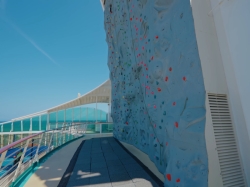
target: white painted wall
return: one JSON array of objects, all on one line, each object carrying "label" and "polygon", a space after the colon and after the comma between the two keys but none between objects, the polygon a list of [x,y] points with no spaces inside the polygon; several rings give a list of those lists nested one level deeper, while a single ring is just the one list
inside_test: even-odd
[{"label": "white painted wall", "polygon": [[250,14],[250,0],[210,0],[212,11],[210,15],[214,18],[214,21],[218,38],[220,48],[223,64],[225,71],[233,117],[239,144],[242,161],[248,185],[250,185],[250,141],[249,137],[250,133],[250,79],[248,78],[249,74],[250,66],[250,20],[249,22]]},{"label": "white painted wall", "polygon": [[[211,6],[209,0],[191,0],[192,11],[195,25],[195,29],[202,69],[205,86],[206,93],[213,93],[228,94],[226,79],[224,72],[222,60],[220,53],[219,45],[214,22],[212,17],[207,14],[211,10]],[[214,134],[212,121],[207,96],[206,97],[206,126],[205,131],[206,143],[208,158],[209,175],[208,176],[208,187],[223,187],[222,177],[220,174],[220,166],[219,161],[218,154],[216,150],[216,143]]]},{"label": "white painted wall", "polygon": [[[250,64],[250,10],[250,0],[190,0],[193,11],[193,15],[195,24],[195,29],[205,84],[205,88],[207,92],[228,94],[230,103],[233,121],[235,128],[241,157],[245,173],[245,177],[249,186],[250,186],[250,141],[249,137],[250,133],[250,97],[250,80],[249,76]],[[207,141],[208,147],[212,148],[215,142],[211,141]],[[208,148],[208,157],[215,159],[215,155],[211,153]],[[216,168],[216,165],[209,165],[210,168]],[[209,132],[206,128],[206,136],[209,136]],[[210,124],[209,120],[206,121],[207,125]],[[211,184],[216,181],[210,180]],[[220,183],[218,178],[218,184]]]}]

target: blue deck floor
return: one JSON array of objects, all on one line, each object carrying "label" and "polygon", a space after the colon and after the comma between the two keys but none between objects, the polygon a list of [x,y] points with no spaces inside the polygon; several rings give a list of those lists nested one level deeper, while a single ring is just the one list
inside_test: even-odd
[{"label": "blue deck floor", "polygon": [[64,179],[68,176],[66,183],[64,181],[64,185],[68,187],[114,187],[118,186],[125,187],[154,187],[163,186],[163,183],[159,180],[144,166],[135,158],[125,150],[126,149],[112,137],[107,138],[96,138],[85,141],[79,148],[76,157],[72,159],[74,166],[72,167],[72,171],[65,172]]}]

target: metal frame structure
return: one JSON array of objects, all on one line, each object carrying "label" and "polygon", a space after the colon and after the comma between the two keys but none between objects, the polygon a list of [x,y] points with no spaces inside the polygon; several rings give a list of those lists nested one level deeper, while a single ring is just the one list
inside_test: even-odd
[{"label": "metal frame structure", "polygon": [[100,125],[101,127],[98,133],[102,134],[102,125],[113,125],[110,123],[68,123],[70,124],[63,123],[62,127],[33,134],[12,143],[0,149],[0,187],[8,187],[15,183],[20,175],[36,162],[39,162],[39,159],[46,155],[53,150],[58,147],[70,141],[80,137],[86,134],[86,129],[88,125]]}]

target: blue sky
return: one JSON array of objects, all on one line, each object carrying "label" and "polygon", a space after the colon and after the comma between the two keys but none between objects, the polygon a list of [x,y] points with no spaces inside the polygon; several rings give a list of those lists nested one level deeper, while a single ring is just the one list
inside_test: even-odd
[{"label": "blue sky", "polygon": [[0,121],[7,120],[24,115],[43,110],[76,98],[78,93],[84,94],[108,79],[109,73],[107,65],[107,45],[105,39],[104,25],[102,8],[99,0],[4,0],[0,0]]}]

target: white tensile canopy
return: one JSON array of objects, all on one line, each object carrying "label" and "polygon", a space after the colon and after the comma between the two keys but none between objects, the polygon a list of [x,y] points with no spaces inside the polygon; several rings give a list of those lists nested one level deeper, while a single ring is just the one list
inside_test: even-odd
[{"label": "white tensile canopy", "polygon": [[110,103],[111,99],[111,83],[109,79],[102,84],[93,90],[89,92],[84,95],[80,96],[77,98],[62,104],[43,111],[29,115],[24,116],[10,120],[12,121],[23,120],[21,119],[29,118],[35,116],[41,115],[42,114],[49,113],[57,111],[75,107],[87,104],[98,103]]}]

